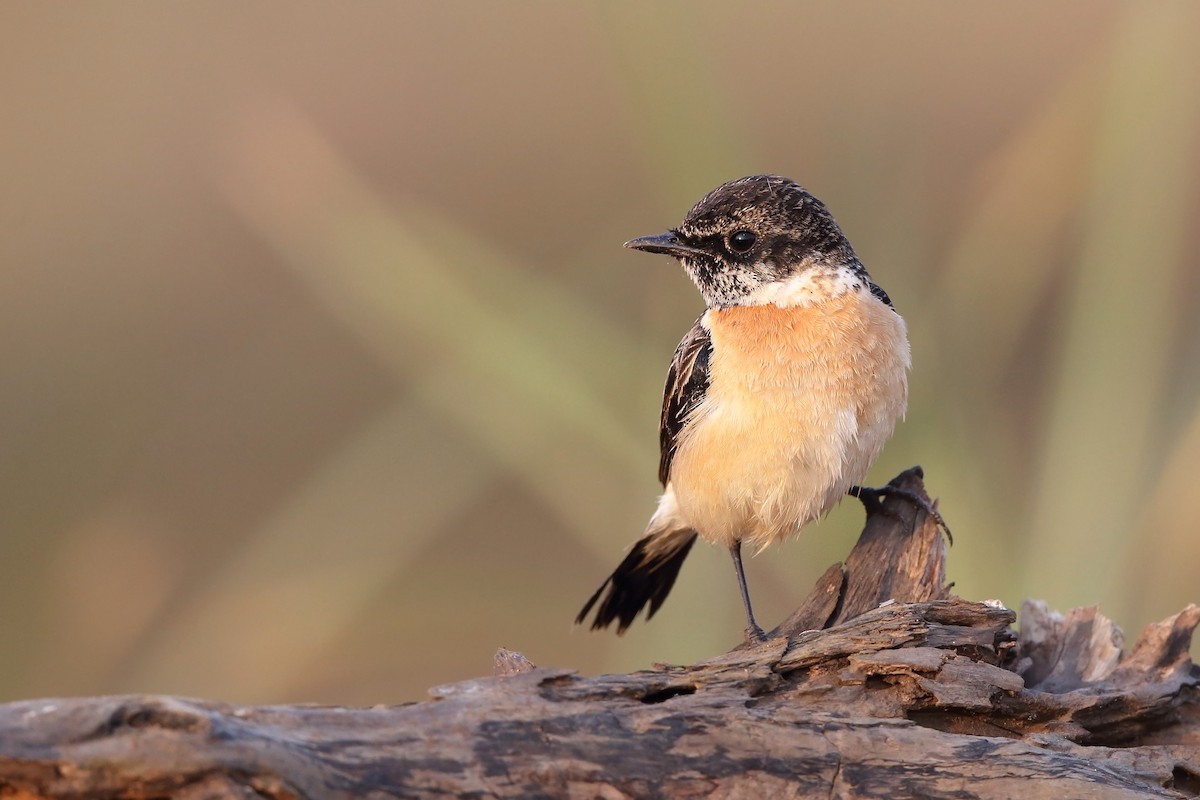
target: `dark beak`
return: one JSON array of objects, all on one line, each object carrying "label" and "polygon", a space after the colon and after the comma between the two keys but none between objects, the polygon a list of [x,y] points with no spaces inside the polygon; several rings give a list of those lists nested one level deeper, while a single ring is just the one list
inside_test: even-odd
[{"label": "dark beak", "polygon": [[702,256],[707,255],[704,251],[686,244],[681,240],[676,233],[670,231],[665,233],[636,238],[624,243],[624,247],[647,252],[666,254],[679,258],[687,256]]}]

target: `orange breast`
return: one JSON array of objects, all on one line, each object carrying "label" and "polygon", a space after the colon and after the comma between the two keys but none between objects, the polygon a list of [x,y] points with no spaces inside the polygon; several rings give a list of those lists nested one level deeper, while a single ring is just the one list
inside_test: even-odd
[{"label": "orange breast", "polygon": [[709,391],[684,432],[672,468],[671,484],[683,518],[708,540],[726,545],[742,540],[763,546],[790,533],[829,510],[851,485],[862,480],[906,407],[909,351],[903,320],[891,309],[864,291],[846,293],[812,305],[785,307],[770,305],[710,309],[704,319],[713,341]]}]

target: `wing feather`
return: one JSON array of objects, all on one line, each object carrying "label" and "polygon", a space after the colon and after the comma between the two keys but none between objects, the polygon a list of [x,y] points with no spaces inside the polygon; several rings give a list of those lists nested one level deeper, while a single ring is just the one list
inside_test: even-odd
[{"label": "wing feather", "polygon": [[679,443],[680,435],[690,414],[704,399],[709,383],[709,374],[712,345],[710,333],[701,323],[702,316],[695,323],[676,348],[666,380],[660,425],[660,457],[659,478],[664,486],[669,482],[672,461]]}]

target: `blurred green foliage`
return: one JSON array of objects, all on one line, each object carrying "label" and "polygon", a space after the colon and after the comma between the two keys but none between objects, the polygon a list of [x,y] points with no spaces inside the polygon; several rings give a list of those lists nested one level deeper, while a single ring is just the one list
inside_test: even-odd
[{"label": "blurred green foliage", "polygon": [[[909,323],[914,352],[911,411],[871,476],[876,483],[919,461],[956,534],[949,574],[965,598],[1043,598],[1058,608],[1097,602],[1130,632],[1199,598],[1200,511],[1189,495],[1200,468],[1200,240],[1199,5],[1076,1],[1005,4],[466,3],[329,4],[5,4],[0,7],[0,228],[0,531],[1,697],[161,691],[242,701],[391,702],[419,698],[427,686],[487,673],[496,646],[591,673],[708,656],[739,640],[741,608],[725,554],[699,546],[660,616],[620,638],[571,630],[571,618],[641,530],[655,502],[658,399],[671,350],[701,308],[696,291],[670,262],[620,250],[622,240],[671,227],[703,192],[732,177],[771,170],[798,179],[826,201]],[[850,502],[796,540],[749,563],[751,585],[763,623],[778,621],[853,543],[862,513]]]}]

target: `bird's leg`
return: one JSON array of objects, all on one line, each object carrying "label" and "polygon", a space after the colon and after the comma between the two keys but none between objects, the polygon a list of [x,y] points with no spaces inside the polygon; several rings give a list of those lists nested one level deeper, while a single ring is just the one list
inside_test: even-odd
[{"label": "bird's leg", "polygon": [[741,555],[741,544],[740,540],[729,547],[734,566],[747,618],[747,626],[745,630],[745,638],[747,642],[758,643],[766,640],[766,636],[763,630],[756,622],[754,618]]},{"label": "bird's leg", "polygon": [[902,497],[921,509],[932,518],[945,533],[949,544],[953,546],[953,536],[947,524],[941,514],[930,502],[920,495],[910,490],[889,485],[879,488],[873,488],[854,485],[847,490],[848,495],[858,498],[866,508],[869,515],[881,509],[880,498],[888,495]]}]

